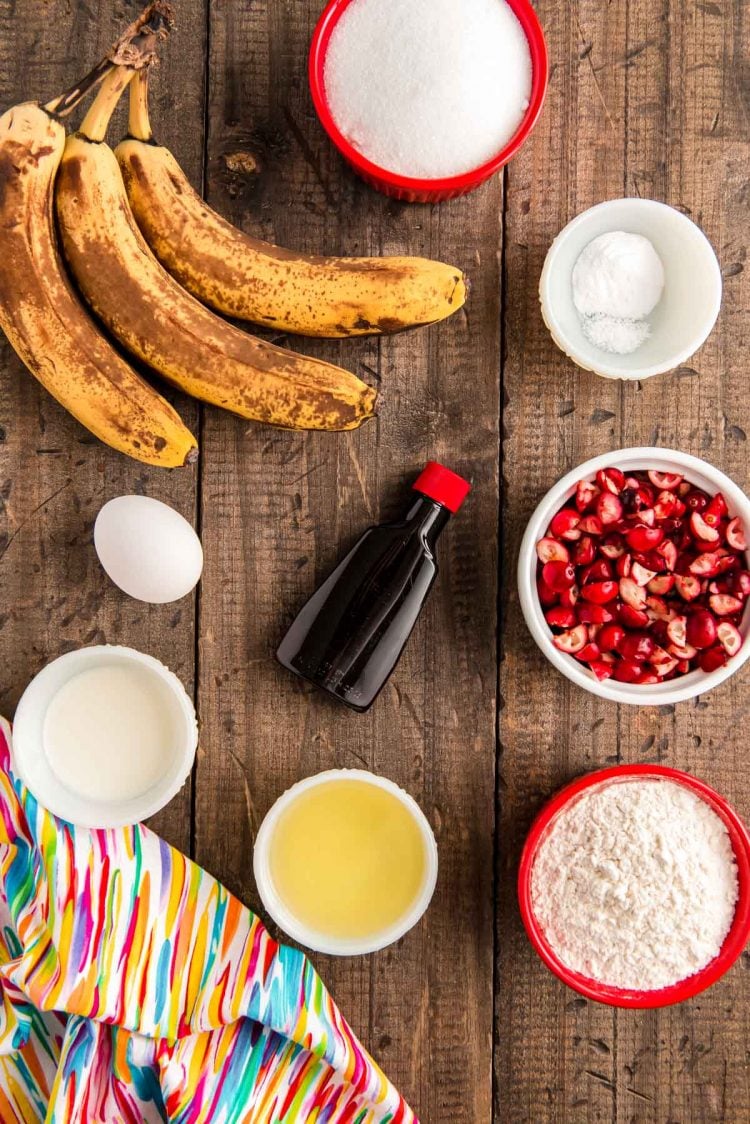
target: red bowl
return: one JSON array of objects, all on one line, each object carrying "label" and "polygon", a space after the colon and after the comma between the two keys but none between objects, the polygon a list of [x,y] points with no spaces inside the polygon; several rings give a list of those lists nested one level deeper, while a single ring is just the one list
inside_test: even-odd
[{"label": "red bowl", "polygon": [[[596,771],[577,779],[563,788],[542,808],[527,837],[521,858],[518,880],[519,905],[526,932],[537,953],[551,971],[570,987],[590,999],[613,1006],[627,1008],[655,1008],[675,1004],[691,998],[713,985],[737,960],[750,937],[750,836],[744,824],[725,799],[698,778],[672,768],[649,765],[625,765]],[[540,845],[560,810],[575,800],[586,790],[600,785],[639,777],[665,778],[685,786],[707,802],[722,820],[728,830],[738,869],[738,900],[731,928],[718,955],[701,971],[666,988],[647,991],[629,990],[608,986],[569,969],[560,960],[550,946],[534,913],[531,898],[531,873]]]},{"label": "red bowl", "polygon": [[528,107],[519,128],[509,142],[492,160],[469,172],[443,179],[425,179],[401,176],[380,167],[370,161],[350,144],[338,128],[330,111],[325,91],[324,78],[325,58],[332,33],[343,12],[353,0],[330,0],[323,12],[313,34],[309,58],[309,81],[314,106],[325,131],[346,160],[369,185],[385,194],[404,201],[435,203],[468,193],[492,176],[514,156],[531,132],[541,112],[548,81],[548,59],[545,38],[537,17],[528,0],[507,0],[522,26],[528,40],[532,65],[532,84]]}]

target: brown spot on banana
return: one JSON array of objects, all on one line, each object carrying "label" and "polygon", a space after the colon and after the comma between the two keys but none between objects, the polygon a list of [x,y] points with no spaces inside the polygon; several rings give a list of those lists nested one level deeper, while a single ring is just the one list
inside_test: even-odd
[{"label": "brown spot on banana", "polygon": [[395,332],[445,319],[462,306],[467,296],[466,279],[459,268],[416,257],[349,258],[302,255],[250,237],[212,211],[191,186],[172,154],[162,146],[128,137],[115,149],[133,213],[150,247],[168,271],[200,300],[226,315],[268,325],[283,331],[313,336],[336,337]]},{"label": "brown spot on banana", "polygon": [[172,407],[138,376],[106,340],[71,286],[59,255],[53,223],[53,184],[66,140],[63,125],[34,102],[15,107],[0,118],[0,325],[27,368],[72,415],[106,444],[145,463],[173,468],[191,462],[197,457],[196,442]]},{"label": "brown spot on banana", "polygon": [[374,413],[376,392],[348,371],[266,344],[216,316],[182,288],[154,257],[132,215],[116,158],[106,144],[90,142],[80,135],[68,138],[56,185],[56,206],[65,255],[79,288],[93,309],[123,345],[172,383],[195,397],[220,406],[247,418],[286,428],[336,430],[354,429]]}]

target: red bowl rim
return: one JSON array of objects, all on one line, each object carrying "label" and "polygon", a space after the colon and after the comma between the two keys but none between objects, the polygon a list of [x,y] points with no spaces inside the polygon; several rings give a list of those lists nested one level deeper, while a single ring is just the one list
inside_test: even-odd
[{"label": "red bowl rim", "polygon": [[527,110],[515,134],[499,153],[480,167],[455,176],[438,179],[425,179],[398,175],[371,162],[348,141],[338,128],[331,113],[325,92],[324,75],[325,58],[332,33],[344,10],[353,0],[329,0],[314,30],[309,55],[308,74],[312,99],[320,121],[331,140],[350,164],[362,174],[378,179],[394,187],[409,191],[450,192],[460,193],[480,184],[494,174],[514,156],[535,126],[542,109],[548,82],[548,53],[542,28],[529,0],[506,0],[519,20],[529,43],[532,67],[532,85]]},{"label": "red bowl rim", "polygon": [[[571,988],[590,999],[616,1007],[647,1009],[672,1005],[694,997],[715,983],[738,959],[750,936],[750,835],[742,820],[724,798],[703,781],[685,772],[665,766],[638,764],[616,766],[595,771],[580,777],[560,789],[542,808],[531,827],[523,848],[518,875],[518,893],[521,916],[530,942],[549,969]],[[608,986],[569,969],[559,959],[548,943],[534,913],[531,900],[531,873],[541,841],[560,810],[584,791],[602,783],[639,777],[665,778],[684,785],[706,801],[720,817],[728,829],[738,869],[738,901],[730,930],[719,953],[705,968],[684,980],[665,988],[649,991],[629,990]]]}]

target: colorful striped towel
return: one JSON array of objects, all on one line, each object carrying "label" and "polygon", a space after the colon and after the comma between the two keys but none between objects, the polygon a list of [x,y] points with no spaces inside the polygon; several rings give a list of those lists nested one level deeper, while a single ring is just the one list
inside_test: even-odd
[{"label": "colorful striped towel", "polygon": [[10,726],[0,718],[0,1119],[3,1123],[98,1124],[411,1124],[417,1119],[350,1030],[308,959],[301,952],[276,944],[256,917],[207,873],[145,827],[97,832],[70,826],[45,811],[10,772]]}]

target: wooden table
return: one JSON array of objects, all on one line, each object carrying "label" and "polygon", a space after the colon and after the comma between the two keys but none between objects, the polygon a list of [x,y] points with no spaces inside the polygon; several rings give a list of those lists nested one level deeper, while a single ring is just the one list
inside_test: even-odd
[{"label": "wooden table", "polygon": [[[426,1123],[747,1122],[750,956],[700,999],[661,1013],[618,1013],[578,998],[543,969],[522,932],[513,888],[518,854],[531,818],[550,791],[581,771],[618,761],[658,761],[688,768],[717,787],[750,817],[750,773],[746,750],[750,672],[692,703],[641,711],[609,705],[570,686],[535,649],[518,610],[513,568],[523,526],[539,497],[563,472],[595,453],[633,444],[667,444],[702,455],[749,486],[747,378],[748,318],[748,8],[739,0],[542,0],[539,6],[551,53],[551,83],[542,123],[507,172],[469,197],[434,208],[399,204],[369,191],[344,167],[315,120],[305,78],[306,51],[322,0],[178,0],[179,22],[157,80],[156,128],[216,208],[249,231],[309,252],[423,254],[459,263],[474,284],[465,312],[437,328],[379,341],[290,342],[290,346],[344,364],[382,388],[380,419],[354,435],[299,435],[259,428],[180,398],[178,408],[201,436],[201,464],[169,474],[125,460],[93,440],[42,391],[6,346],[0,385],[0,709],[10,716],[27,681],[46,661],[76,646],[106,641],[131,644],[166,660],[194,691],[203,729],[193,781],[154,824],[250,904],[258,903],[251,873],[252,840],[262,814],[290,782],[330,766],[366,766],[397,780],[419,800],[436,830],[442,860],[439,887],[425,922],[394,947],[371,958],[316,962],[351,1023]],[[702,225],[718,251],[726,284],[721,319],[703,350],[679,371],[641,384],[623,385],[580,372],[556,350],[541,322],[536,295],[542,260],[555,233],[575,214],[599,200],[626,194],[668,200]],[[442,577],[394,679],[370,714],[358,717],[303,687],[275,664],[273,650],[296,608],[364,526],[400,512],[411,477],[432,456],[473,477],[473,497],[442,540]],[[196,523],[205,542],[206,570],[197,599],[152,609],[121,596],[100,570],[91,543],[92,522],[103,501],[122,492],[143,492],[172,503]],[[131,0],[0,0],[0,103],[51,96],[88,68],[139,6]]]}]

